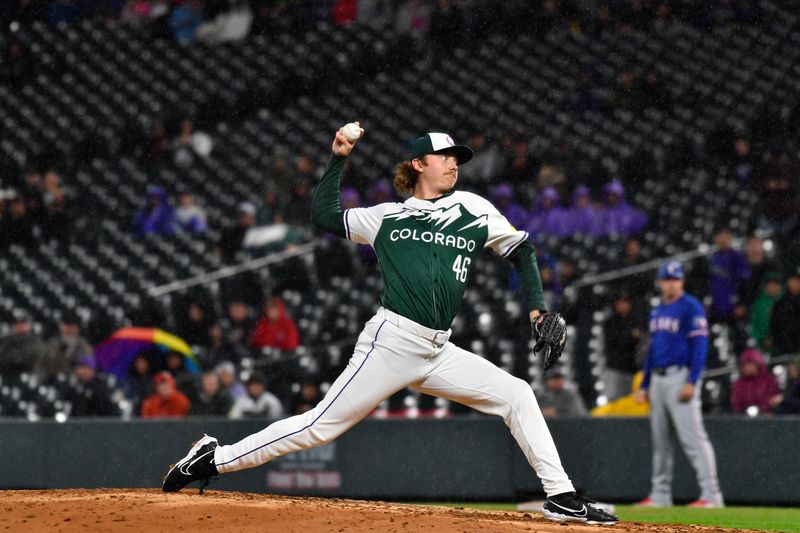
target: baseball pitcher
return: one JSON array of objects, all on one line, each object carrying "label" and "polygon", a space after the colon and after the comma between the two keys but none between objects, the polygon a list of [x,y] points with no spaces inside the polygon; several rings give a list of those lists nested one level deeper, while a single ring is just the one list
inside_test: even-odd
[{"label": "baseball pitcher", "polygon": [[544,486],[547,496],[543,514],[551,520],[611,525],[618,519],[574,491],[529,384],[508,374],[485,359],[450,343],[450,325],[462,300],[469,274],[481,250],[488,247],[512,262],[518,270],[529,309],[533,335],[537,342],[535,351],[541,352],[547,369],[559,358],[566,339],[566,325],[560,314],[545,312],[542,287],[532,245],[526,232],[515,230],[490,202],[474,194],[455,190],[459,167],[474,156],[470,147],[455,144],[447,133],[430,133],[414,141],[408,160],[398,165],[394,182],[398,192],[411,195],[406,201],[385,203],[367,208],[341,209],[339,195],[345,160],[355,145],[340,128],[332,145],[332,156],[313,197],[311,219],[314,226],[355,242],[372,245],[380,262],[385,283],[380,307],[361,332],[348,365],[321,401],[312,411],[276,422],[232,445],[219,445],[216,439],[205,435],[168,473],[162,486],[165,492],[177,491],[195,479],[207,484],[210,477],[256,466],[288,453],[329,443],[370,413],[379,403],[405,387],[470,406],[480,412],[501,416]]}]

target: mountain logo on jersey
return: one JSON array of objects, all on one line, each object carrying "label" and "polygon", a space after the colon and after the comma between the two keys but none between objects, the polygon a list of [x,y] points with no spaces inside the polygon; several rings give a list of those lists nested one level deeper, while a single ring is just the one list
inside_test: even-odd
[{"label": "mountain logo on jersey", "polygon": [[[449,208],[432,211],[423,211],[405,208],[401,212],[389,214],[384,216],[385,219],[389,219],[400,220],[412,217],[422,222],[427,221],[434,221],[438,229],[444,229],[460,218],[462,214],[459,203],[449,207]],[[458,229],[459,232],[474,227],[479,228],[488,227],[488,215],[484,214],[473,221]]]},{"label": "mountain logo on jersey", "polygon": [[458,230],[459,232],[473,227],[480,228],[488,226],[488,215],[482,215],[472,222],[464,226]]},{"label": "mountain logo on jersey", "polygon": [[461,213],[460,204],[456,204],[444,209],[440,209],[433,211],[423,211],[415,209],[403,208],[403,211],[385,215],[383,219],[401,220],[412,217],[422,222],[429,221],[433,221],[438,229],[444,229],[461,217]]},{"label": "mountain logo on jersey", "polygon": [[[434,227],[429,231],[417,227],[399,224],[388,230],[389,241],[418,241],[473,252],[485,238],[485,234],[481,237],[481,229],[488,227],[488,216],[484,214],[476,218],[460,204],[455,204],[446,208],[442,208],[430,211],[404,207],[401,211],[384,215],[384,221],[394,221],[413,220],[421,222],[432,222]],[[465,230],[471,230],[462,235],[456,235]],[[461,223],[455,224],[459,219]]]}]

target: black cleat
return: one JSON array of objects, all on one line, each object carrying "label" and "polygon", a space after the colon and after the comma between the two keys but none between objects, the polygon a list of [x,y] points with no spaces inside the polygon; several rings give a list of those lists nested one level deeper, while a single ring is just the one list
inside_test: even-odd
[{"label": "black cleat", "polygon": [[597,503],[590,499],[573,492],[568,492],[547,498],[543,506],[543,513],[545,518],[553,521],[562,522],[572,521],[595,525],[614,525],[618,520],[617,516],[607,512],[598,506]]},{"label": "black cleat", "polygon": [[162,487],[163,492],[174,492],[178,491],[193,481],[203,481],[200,491],[201,495],[211,478],[217,476],[218,472],[214,464],[214,451],[218,444],[218,439],[204,435],[204,437],[195,443],[187,455],[171,467],[164,479]]}]

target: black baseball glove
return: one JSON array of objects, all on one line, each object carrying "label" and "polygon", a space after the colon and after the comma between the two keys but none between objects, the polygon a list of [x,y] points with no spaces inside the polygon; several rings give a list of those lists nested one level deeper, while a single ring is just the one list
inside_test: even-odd
[{"label": "black baseball glove", "polygon": [[543,366],[545,370],[550,369],[560,357],[566,342],[566,323],[563,317],[558,313],[545,312],[534,319],[531,323],[532,331],[532,335],[536,343],[534,347],[534,354],[543,351]]}]

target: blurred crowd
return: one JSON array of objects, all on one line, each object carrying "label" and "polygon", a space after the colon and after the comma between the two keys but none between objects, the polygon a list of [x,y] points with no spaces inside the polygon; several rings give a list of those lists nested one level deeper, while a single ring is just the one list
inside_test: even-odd
[{"label": "blurred crowd", "polygon": [[29,168],[16,180],[7,182],[0,178],[0,249],[12,244],[27,245],[37,241],[46,242],[54,241],[63,242],[69,238],[71,229],[70,224],[75,200],[70,189],[62,185],[60,174],[54,169],[47,169],[44,173],[35,168]]},{"label": "blurred crowd", "polygon": [[277,0],[8,0],[0,3],[0,24],[26,24],[36,21],[45,21],[51,24],[73,24],[87,18],[114,19],[148,29],[156,36],[168,36],[185,45],[197,41],[212,44],[240,41],[252,33],[267,33],[276,29],[300,29],[319,22],[346,24],[354,22],[391,26],[416,38],[428,38],[434,48],[471,46],[470,42],[486,33],[500,29],[538,33],[557,31],[596,33],[605,31],[654,30],[666,28],[678,21],[702,27],[715,26],[732,26],[757,22],[764,13],[758,0],[722,0],[711,2],[696,0],[537,0],[516,0],[499,4],[491,0],[309,0],[299,1]]},{"label": "blurred crowd", "polygon": [[[289,354],[300,345],[300,332],[279,297],[267,301],[262,317],[252,317],[248,306],[239,300],[230,303],[225,317],[217,320],[200,299],[189,298],[176,304],[184,314],[179,319],[177,333],[194,347],[199,368],[187,363],[185,355],[158,345],[146,346],[129,355],[131,362],[123,372],[118,373],[98,357],[95,349],[82,334],[80,317],[72,313],[63,313],[57,335],[45,340],[34,332],[29,316],[21,310],[17,311],[8,335],[0,339],[0,383],[12,386],[33,382],[44,387],[54,386],[63,391],[62,400],[70,405],[69,416],[120,416],[125,405],[128,416],[155,417],[181,417],[189,415],[224,416],[231,418],[260,417],[275,418],[287,413],[299,414],[313,407],[321,398],[321,379],[313,374],[303,375],[296,390],[284,388],[280,398],[269,391],[270,377],[259,371],[251,371],[243,383],[239,381],[239,365],[243,358],[266,349]],[[96,348],[102,352],[104,344]]]}]

